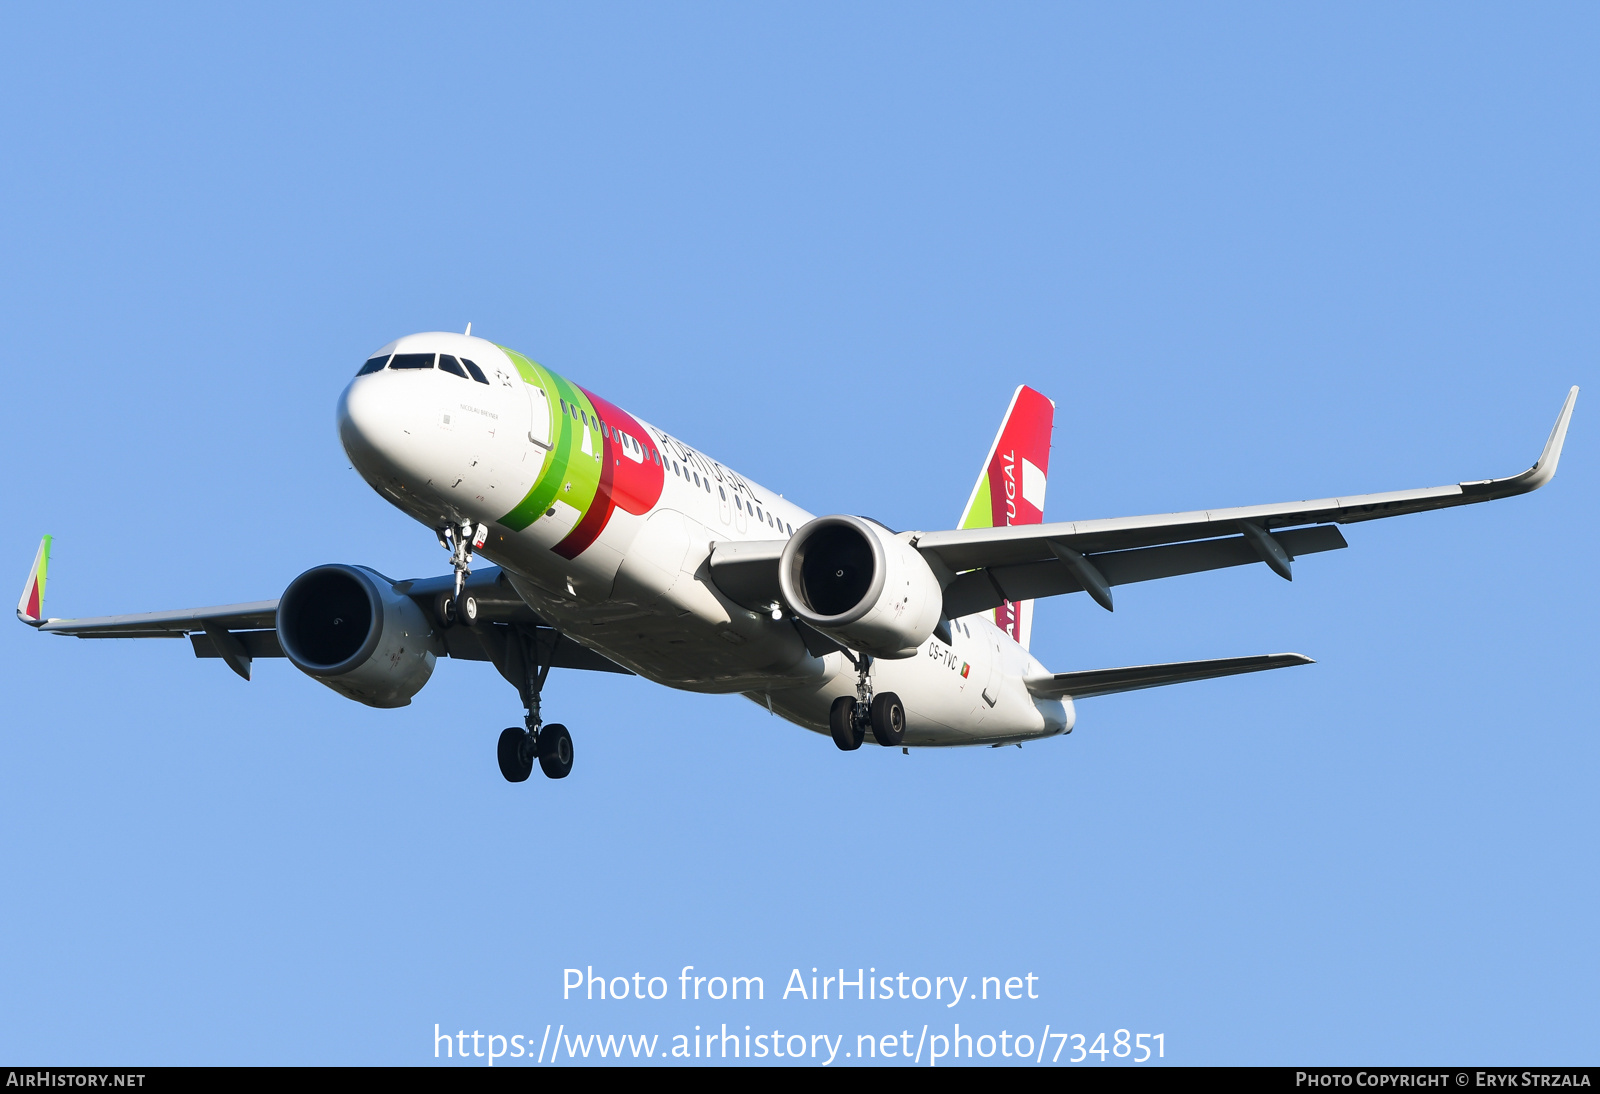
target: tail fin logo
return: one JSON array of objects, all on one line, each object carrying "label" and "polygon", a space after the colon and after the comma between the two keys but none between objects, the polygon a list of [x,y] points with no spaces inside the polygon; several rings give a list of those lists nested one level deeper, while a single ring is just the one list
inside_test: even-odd
[{"label": "tail fin logo", "polygon": [[[959,525],[962,529],[1042,524],[1048,474],[1054,409],[1053,402],[1032,388],[1021,385],[1015,392]],[[994,611],[995,622],[1025,648],[1028,643],[1031,620],[1031,602],[1019,604],[1006,602]]]}]

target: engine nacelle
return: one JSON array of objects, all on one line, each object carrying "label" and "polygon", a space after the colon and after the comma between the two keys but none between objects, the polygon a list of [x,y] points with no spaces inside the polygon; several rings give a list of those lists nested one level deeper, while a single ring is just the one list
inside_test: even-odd
[{"label": "engine nacelle", "polygon": [[843,645],[879,658],[911,657],[939,624],[944,594],[935,575],[916,549],[878,524],[858,517],[838,515],[818,518],[804,525],[788,542],[779,560],[779,587],[788,607],[804,622]]},{"label": "engine nacelle", "polygon": [[279,600],[276,621],[278,640],[286,656],[296,667],[346,697],[376,708],[405,707],[431,677],[440,643],[427,616],[410,598],[396,592],[385,578],[363,567],[331,563],[308,570],[292,581]]}]

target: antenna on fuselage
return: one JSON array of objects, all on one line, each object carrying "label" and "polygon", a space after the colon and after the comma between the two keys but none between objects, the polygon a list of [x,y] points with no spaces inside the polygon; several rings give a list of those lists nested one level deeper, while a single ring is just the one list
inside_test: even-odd
[{"label": "antenna on fuselage", "polygon": [[466,326],[464,334],[466,336],[471,336],[471,324],[470,320]]}]

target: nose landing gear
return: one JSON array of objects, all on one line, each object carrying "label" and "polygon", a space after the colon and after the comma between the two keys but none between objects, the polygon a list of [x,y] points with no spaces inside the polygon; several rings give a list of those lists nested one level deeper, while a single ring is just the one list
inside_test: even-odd
[{"label": "nose landing gear", "polygon": [[519,627],[514,635],[514,646],[523,669],[520,689],[526,709],[525,728],[509,727],[500,734],[497,746],[497,758],[502,775],[508,782],[521,782],[529,779],[535,759],[546,777],[553,779],[566,778],[572,769],[574,754],[571,736],[566,727],[560,723],[543,724],[541,717],[541,693],[563,636],[557,630],[542,659],[537,632],[531,634]]},{"label": "nose landing gear", "polygon": [[438,619],[446,626],[461,622],[470,626],[477,622],[478,606],[473,596],[463,596],[464,584],[471,571],[470,567],[474,550],[482,547],[487,540],[488,528],[485,524],[463,521],[458,525],[445,525],[435,530],[439,544],[451,553],[451,562],[454,573],[454,591],[440,596],[437,608]]}]

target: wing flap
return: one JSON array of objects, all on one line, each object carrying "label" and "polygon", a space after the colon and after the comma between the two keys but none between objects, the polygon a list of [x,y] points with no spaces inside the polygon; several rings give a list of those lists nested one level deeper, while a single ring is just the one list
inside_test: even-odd
[{"label": "wing flap", "polygon": [[[260,658],[280,658],[285,656],[275,630],[240,630],[230,632],[232,638],[238,641],[246,657],[252,660]],[[221,658],[225,655],[218,648],[210,634],[202,631],[189,634],[196,658]]]},{"label": "wing flap", "polygon": [[1075,700],[1180,683],[1314,663],[1312,659],[1296,653],[1273,654],[1071,672],[1024,681],[1030,693],[1038,698],[1055,699],[1071,698]]},{"label": "wing flap", "polygon": [[[1261,562],[1261,556],[1243,535],[1224,538],[1084,555],[1110,586],[1120,585]],[[1046,561],[986,567],[961,573],[945,590],[945,614],[951,618],[959,618],[992,608],[1003,602],[1066,594],[1084,589],[1082,582],[1063,561],[1053,556]],[[1291,558],[1347,547],[1343,534],[1335,527],[1323,526],[1268,533]]]}]

